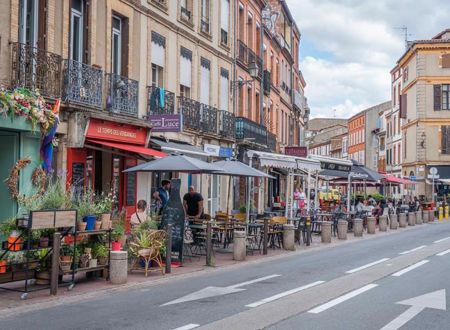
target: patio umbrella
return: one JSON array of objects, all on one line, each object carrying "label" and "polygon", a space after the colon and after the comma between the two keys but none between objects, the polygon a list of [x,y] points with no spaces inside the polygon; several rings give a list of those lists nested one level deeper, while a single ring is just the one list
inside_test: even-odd
[{"label": "patio umbrella", "polygon": [[225,160],[214,162],[213,165],[218,167],[222,169],[222,171],[216,174],[222,175],[226,175],[230,176],[228,184],[227,203],[227,215],[229,210],[229,204],[231,188],[231,176],[244,177],[252,177],[271,178],[273,179],[274,177],[247,165],[237,160],[233,159],[234,160]]},{"label": "patio umbrella", "polygon": [[354,160],[352,160],[352,164],[353,163],[351,172],[354,174],[352,177],[365,177],[367,174],[367,178],[364,180],[371,181],[379,181],[384,178],[383,177],[382,175],[375,171]]},{"label": "patio umbrella", "polygon": [[222,169],[216,166],[198,159],[183,155],[172,155],[167,157],[154,160],[135,166],[123,171],[124,172],[156,172],[160,171],[169,172],[179,172],[195,174],[209,173],[218,172],[222,172]]}]

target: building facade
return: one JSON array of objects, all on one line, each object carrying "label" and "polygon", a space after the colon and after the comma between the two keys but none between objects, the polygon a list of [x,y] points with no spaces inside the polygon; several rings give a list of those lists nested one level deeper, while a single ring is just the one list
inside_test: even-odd
[{"label": "building facade", "polygon": [[431,167],[436,167],[441,179],[445,180],[448,176],[448,163],[450,159],[449,138],[450,117],[448,113],[449,108],[450,64],[450,31],[446,30],[429,40],[419,40],[411,42],[407,50],[399,60],[396,66],[400,72],[401,80],[400,111],[399,117],[403,119],[402,130],[403,141],[401,150],[402,156],[402,175],[417,181],[414,190],[407,191],[409,195],[426,197],[431,200],[431,180],[427,179]]}]

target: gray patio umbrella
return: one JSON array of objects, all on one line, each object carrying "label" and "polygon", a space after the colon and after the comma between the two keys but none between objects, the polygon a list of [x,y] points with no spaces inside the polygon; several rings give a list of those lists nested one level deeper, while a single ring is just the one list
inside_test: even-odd
[{"label": "gray patio umbrella", "polygon": [[354,176],[358,178],[358,175],[362,178],[366,176],[367,174],[367,178],[363,180],[372,181],[379,181],[383,179],[383,176],[377,172],[372,170],[368,168],[362,164],[354,160],[352,160],[352,164],[353,163],[351,172],[356,175]]},{"label": "gray patio umbrella", "polygon": [[195,174],[211,173],[215,173],[219,174],[222,170],[222,169],[214,165],[195,158],[183,155],[172,155],[167,157],[154,160],[135,166],[123,171],[124,172],[156,172],[160,171],[169,172],[179,172]]}]

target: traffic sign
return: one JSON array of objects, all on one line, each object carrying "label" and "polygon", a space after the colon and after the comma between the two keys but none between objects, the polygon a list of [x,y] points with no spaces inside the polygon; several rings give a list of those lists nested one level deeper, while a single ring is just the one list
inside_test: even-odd
[{"label": "traffic sign", "polygon": [[436,167],[431,167],[429,171],[431,173],[429,174],[435,175],[439,172],[438,171]]},{"label": "traffic sign", "polygon": [[428,179],[439,179],[440,177],[440,175],[436,174],[435,175],[431,174],[428,174]]}]

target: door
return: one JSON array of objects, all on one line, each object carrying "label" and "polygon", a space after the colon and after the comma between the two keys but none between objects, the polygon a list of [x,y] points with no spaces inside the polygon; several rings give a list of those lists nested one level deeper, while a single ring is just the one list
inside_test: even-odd
[{"label": "door", "polygon": [[[14,165],[18,159],[19,149],[19,137],[18,133],[2,131],[0,131],[0,138],[2,142],[0,145],[0,153],[3,157],[0,157],[0,182],[2,183],[9,175],[10,170]],[[11,199],[10,193],[6,184],[0,184],[0,221],[4,220],[8,218],[16,215],[17,211],[17,203]]]},{"label": "door", "polygon": [[[124,173],[124,185],[123,189],[124,193],[123,198],[123,206],[126,210],[127,218],[131,217],[132,214],[136,211],[137,197],[137,172],[131,173]],[[128,169],[137,165],[137,160],[132,158],[124,158],[124,169]]]},{"label": "door", "polygon": [[208,207],[209,213],[211,216],[215,216],[216,212],[220,211],[220,177],[217,175],[210,175],[210,183],[208,191]]}]

